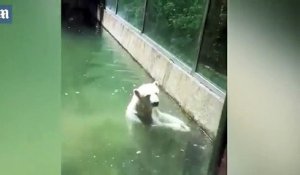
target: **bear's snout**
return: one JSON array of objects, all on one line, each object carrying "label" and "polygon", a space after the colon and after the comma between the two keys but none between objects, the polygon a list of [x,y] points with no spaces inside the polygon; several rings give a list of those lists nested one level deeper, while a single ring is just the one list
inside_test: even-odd
[{"label": "bear's snout", "polygon": [[159,104],[159,99],[157,95],[156,94],[152,94],[150,97],[150,102],[153,107],[157,107]]},{"label": "bear's snout", "polygon": [[157,107],[159,104],[159,102],[155,102],[151,103],[153,107]]}]

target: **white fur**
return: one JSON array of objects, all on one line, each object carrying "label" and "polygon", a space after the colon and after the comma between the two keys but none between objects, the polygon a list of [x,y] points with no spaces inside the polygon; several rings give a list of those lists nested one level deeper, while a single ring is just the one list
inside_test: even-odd
[{"label": "white fur", "polygon": [[[143,170],[143,174],[153,174],[153,170],[157,170],[163,174],[174,174],[173,168],[164,168],[167,167],[172,167],[176,162],[179,167],[182,160],[183,153],[179,149],[185,148],[187,136],[190,129],[183,121],[169,114],[161,112],[158,108],[158,106],[154,107],[153,103],[159,103],[159,90],[157,82],[142,85],[133,91],[132,99],[131,100],[127,107],[126,116],[132,141],[136,147],[136,150],[142,152],[138,157],[138,162],[139,160],[138,168]],[[170,161],[164,161],[169,159],[168,155],[177,155]],[[156,156],[161,156],[161,158],[153,157]],[[144,118],[143,122],[140,118]],[[150,121],[144,119],[152,119]]]},{"label": "white fur", "polygon": [[[159,90],[157,82],[152,83],[144,84],[139,87],[133,91],[133,95],[131,100],[127,107],[126,113],[126,117],[131,129],[133,125],[143,125],[150,128],[150,129],[159,128],[171,129],[176,131],[187,132],[191,130],[184,122],[177,118],[169,114],[161,112],[157,107],[153,107],[151,103],[158,103],[159,99],[158,94],[159,94]],[[152,122],[148,123],[142,121],[139,117],[142,117],[146,119],[152,119]]]}]

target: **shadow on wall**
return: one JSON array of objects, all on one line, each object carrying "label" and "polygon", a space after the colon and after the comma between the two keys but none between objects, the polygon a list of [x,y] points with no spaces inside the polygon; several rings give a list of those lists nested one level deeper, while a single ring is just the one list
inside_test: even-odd
[{"label": "shadow on wall", "polygon": [[62,21],[66,21],[71,24],[73,23],[76,24],[82,24],[86,25],[90,27],[94,27],[99,28],[102,20],[105,7],[105,0],[62,0],[61,9],[61,19]]},{"label": "shadow on wall", "polygon": [[218,175],[227,175],[227,149],[225,149],[225,151],[222,157],[221,162],[219,168],[219,170]]}]

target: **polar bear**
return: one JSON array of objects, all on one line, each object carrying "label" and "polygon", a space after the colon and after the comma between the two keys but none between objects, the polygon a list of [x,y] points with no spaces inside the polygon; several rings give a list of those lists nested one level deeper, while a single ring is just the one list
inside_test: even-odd
[{"label": "polar bear", "polygon": [[158,108],[159,104],[159,91],[158,82],[154,81],[153,83],[144,84],[133,90],[133,95],[131,100],[127,107],[126,113],[126,117],[131,129],[133,125],[141,125],[145,127],[150,129],[157,128],[170,129],[175,131],[188,132],[191,130],[184,122],[177,118],[166,113],[161,112]]},{"label": "polar bear", "polygon": [[[137,167],[140,171],[142,169],[144,175],[150,175],[159,172],[162,174],[176,174],[178,169],[168,168],[166,167],[173,167],[176,163],[179,168],[183,158],[182,148],[185,148],[187,139],[191,129],[181,120],[169,114],[162,112],[158,109],[159,105],[159,89],[157,81],[156,82],[144,84],[133,90],[133,94],[130,102],[127,107],[126,114],[127,121],[129,125],[129,135],[133,137],[128,137],[132,141],[134,148],[139,154],[136,159],[138,163]],[[171,155],[175,156],[170,158]]]}]

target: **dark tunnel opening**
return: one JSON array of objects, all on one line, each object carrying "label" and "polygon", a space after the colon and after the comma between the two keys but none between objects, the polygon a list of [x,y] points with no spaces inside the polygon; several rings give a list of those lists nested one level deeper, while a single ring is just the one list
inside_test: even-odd
[{"label": "dark tunnel opening", "polygon": [[63,24],[66,23],[70,26],[75,25],[73,26],[83,25],[92,28],[100,28],[103,15],[105,7],[105,0],[62,0],[61,3],[61,20]]}]

